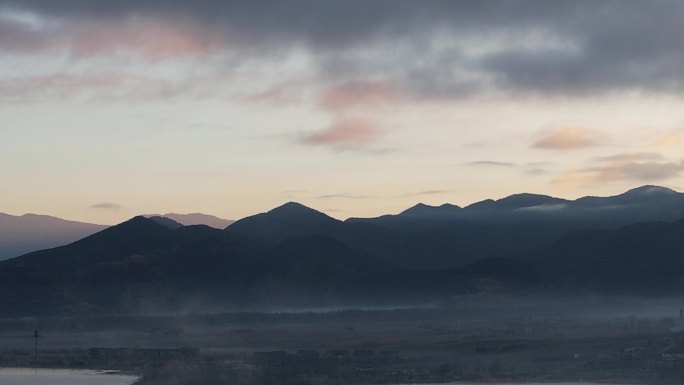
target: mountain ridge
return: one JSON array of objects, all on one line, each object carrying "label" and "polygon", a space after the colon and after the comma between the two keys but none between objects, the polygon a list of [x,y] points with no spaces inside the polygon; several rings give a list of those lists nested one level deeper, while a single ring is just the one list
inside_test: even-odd
[{"label": "mountain ridge", "polygon": [[168,213],[164,214],[145,214],[144,217],[162,217],[170,219],[185,226],[200,225],[205,225],[219,229],[223,229],[231,225],[236,220],[225,219],[212,215],[200,213],[189,213],[185,214],[175,213]]},{"label": "mountain ridge", "polygon": [[[517,194],[492,209],[468,211],[451,205],[434,206],[416,205],[416,212],[364,221],[342,221],[293,201],[238,221],[222,230],[203,225],[183,226],[166,218],[147,218],[140,215],[64,246],[29,253],[0,263],[0,314],[35,314],[37,307],[53,315],[99,308],[123,313],[200,306],[238,308],[268,306],[335,306],[345,303],[383,304],[440,301],[462,294],[483,292],[512,293],[578,291],[614,294],[661,295],[684,294],[684,214],[671,221],[684,207],[683,194],[649,185],[616,196],[569,201],[531,194]],[[433,215],[434,210],[445,210],[460,217]],[[543,213],[530,212],[543,207]]]}]

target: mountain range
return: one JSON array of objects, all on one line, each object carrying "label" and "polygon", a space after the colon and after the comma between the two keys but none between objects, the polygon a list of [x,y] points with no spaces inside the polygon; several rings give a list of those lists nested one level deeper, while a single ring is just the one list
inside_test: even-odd
[{"label": "mountain range", "polygon": [[[0,213],[0,260],[4,260],[30,252],[64,245],[78,240],[102,230],[109,226],[68,220],[46,215],[28,214],[17,216]],[[171,219],[183,225],[193,225],[202,224],[217,228],[222,229],[234,222],[214,216],[200,213],[184,214],[169,213],[162,216]],[[154,214],[149,216],[160,216]]]},{"label": "mountain range", "polygon": [[431,206],[419,204],[397,215],[387,215],[375,218],[350,218],[346,222],[370,224],[410,234],[422,244],[429,243],[431,247],[411,248],[414,254],[403,261],[407,267],[420,268],[439,268],[452,267],[467,262],[490,256],[523,256],[571,231],[582,229],[614,229],[634,223],[654,221],[674,221],[684,218],[684,194],[659,186],[643,186],[615,196],[605,197],[585,197],[575,200],[569,200],[534,194],[517,194],[498,200],[485,200],[462,208],[453,205]]},{"label": "mountain range", "polygon": [[684,194],[660,187],[646,186],[612,197],[587,197],[571,201],[534,194],[520,194],[497,200],[487,200],[462,208],[454,205],[430,206],[419,204],[397,215],[341,221],[293,201],[264,213],[241,219],[222,230],[203,225],[186,226],[166,216],[138,217],[103,230],[68,245],[27,254],[0,263],[0,308],[4,314],[56,314],[231,309],[296,308],[328,306],[393,304],[404,305],[444,300],[460,294],[481,292],[524,293],[600,293],[663,296],[684,293]]}]

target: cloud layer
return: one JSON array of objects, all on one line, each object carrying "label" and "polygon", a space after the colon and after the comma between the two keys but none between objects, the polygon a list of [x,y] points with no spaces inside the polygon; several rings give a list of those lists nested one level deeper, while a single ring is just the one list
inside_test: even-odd
[{"label": "cloud layer", "polygon": [[554,178],[552,183],[556,185],[569,188],[584,187],[613,182],[635,182],[640,184],[654,182],[660,182],[680,176],[684,171],[684,161],[670,160],[657,153],[623,153],[615,155],[592,159],[597,164],[580,169],[569,170]]},{"label": "cloud layer", "polygon": [[[679,37],[684,35],[684,26],[679,17],[684,11],[684,3],[664,0],[645,2],[601,1],[550,2],[541,0],[501,1],[423,1],[418,3],[409,0],[347,1],[302,1],[291,3],[205,0],[186,2],[155,0],[141,2],[92,0],[2,0],[0,4],[0,50],[18,53],[63,51],[81,57],[118,54],[135,55],[152,60],[212,55],[218,52],[238,52],[245,58],[255,55],[275,59],[285,51],[302,48],[312,56],[319,76],[352,82],[367,79],[394,85],[421,97],[460,97],[481,92],[511,92],[547,95],[592,94],[628,90],[682,93],[684,83],[684,54]],[[333,106],[354,103],[354,99],[341,96],[328,102]]]}]

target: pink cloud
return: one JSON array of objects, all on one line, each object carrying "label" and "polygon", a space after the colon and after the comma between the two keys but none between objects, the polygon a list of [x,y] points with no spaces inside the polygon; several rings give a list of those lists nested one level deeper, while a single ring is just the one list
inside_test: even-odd
[{"label": "pink cloud", "polygon": [[299,141],[304,144],[313,145],[327,145],[343,147],[354,147],[366,145],[376,140],[378,136],[382,133],[382,130],[365,120],[356,119],[354,120],[346,120],[335,123],[321,131],[304,136]]},{"label": "pink cloud", "polygon": [[279,85],[248,95],[243,100],[246,102],[252,104],[278,106],[284,106],[296,104],[301,102],[302,98],[299,91],[294,89],[295,87],[288,85]]},{"label": "pink cloud", "polygon": [[116,55],[135,56],[150,60],[161,60],[191,57],[202,57],[216,53],[226,48],[227,42],[224,36],[209,29],[197,26],[178,18],[163,21],[149,18],[138,17],[119,20],[97,20],[97,22],[75,19],[66,19],[58,23],[45,21],[41,27],[33,27],[11,20],[0,18],[0,48],[12,52],[47,54],[65,53],[81,57],[102,57]]},{"label": "pink cloud", "polygon": [[577,127],[566,127],[551,133],[534,142],[532,146],[536,148],[560,150],[568,150],[579,149],[592,146],[598,144],[595,136]]},{"label": "pink cloud", "polygon": [[81,56],[102,56],[121,53],[132,54],[151,60],[159,60],[189,57],[201,57],[215,53],[222,49],[225,43],[218,35],[213,35],[206,31],[180,21],[173,23],[142,19],[134,19],[123,22],[114,22],[102,24],[80,24],[67,30],[64,36],[65,44],[73,54]]},{"label": "pink cloud", "polygon": [[355,109],[381,108],[400,102],[404,96],[400,89],[391,83],[383,81],[355,81],[336,86],[325,91],[321,98],[321,106],[327,110],[338,112],[342,112]]},{"label": "pink cloud", "polygon": [[86,91],[94,90],[101,91],[115,91],[129,83],[141,80],[138,76],[125,72],[110,71],[108,72],[71,74],[67,73],[31,76],[23,78],[0,80],[0,94],[5,95],[4,99],[19,100],[36,97],[40,98],[51,97],[71,97]]}]

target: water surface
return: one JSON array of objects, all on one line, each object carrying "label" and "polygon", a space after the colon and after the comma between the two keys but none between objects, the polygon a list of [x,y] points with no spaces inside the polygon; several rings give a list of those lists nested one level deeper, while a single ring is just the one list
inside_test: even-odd
[{"label": "water surface", "polygon": [[130,385],[138,379],[136,376],[106,373],[101,371],[87,370],[49,369],[13,368],[4,368],[0,370],[0,384],[5,385]]}]

